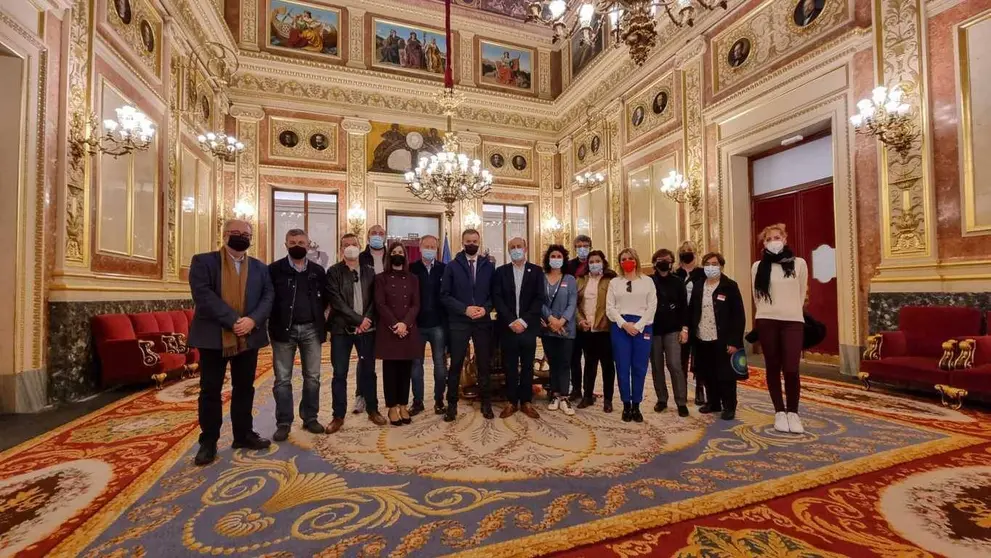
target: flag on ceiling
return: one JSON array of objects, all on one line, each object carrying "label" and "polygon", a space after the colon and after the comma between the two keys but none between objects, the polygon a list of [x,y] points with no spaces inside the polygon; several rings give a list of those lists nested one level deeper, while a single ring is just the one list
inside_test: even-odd
[{"label": "flag on ceiling", "polygon": [[445,236],[442,255],[442,262],[446,264],[451,261],[451,251],[448,236],[445,232]]}]

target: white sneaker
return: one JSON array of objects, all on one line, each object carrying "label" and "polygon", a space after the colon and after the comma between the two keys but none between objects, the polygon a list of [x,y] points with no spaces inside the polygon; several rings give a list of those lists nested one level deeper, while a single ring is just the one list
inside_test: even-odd
[{"label": "white sneaker", "polygon": [[359,414],[364,413],[366,409],[366,405],[365,400],[363,396],[356,396],[353,411],[354,414]]},{"label": "white sneaker", "polygon": [[568,399],[561,398],[559,405],[561,410],[568,416],[572,416],[575,415],[575,411],[570,405]]},{"label": "white sneaker", "polygon": [[560,398],[556,397],[551,400],[551,401],[548,405],[548,409],[552,411],[554,411],[558,410],[559,406]]},{"label": "white sneaker", "polygon": [[792,433],[796,433],[800,434],[804,433],[804,428],[800,418],[797,413],[787,412],[787,418],[788,430]]},{"label": "white sneaker", "polygon": [[787,415],[785,412],[776,412],[775,415],[774,425],[774,429],[780,432],[790,432],[789,423]]}]

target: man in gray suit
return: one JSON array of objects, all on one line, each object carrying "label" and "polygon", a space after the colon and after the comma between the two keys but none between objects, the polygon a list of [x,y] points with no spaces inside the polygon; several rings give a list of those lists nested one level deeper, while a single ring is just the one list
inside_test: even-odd
[{"label": "man in gray suit", "polygon": [[252,239],[252,229],[250,223],[233,219],[225,224],[223,237],[224,245],[220,250],[194,256],[190,264],[189,282],[196,311],[190,327],[189,345],[198,348],[201,356],[199,405],[200,447],[195,459],[196,465],[207,465],[215,460],[222,421],[222,406],[221,393],[228,362],[230,365],[233,390],[230,409],[233,432],[233,448],[262,449],[269,447],[270,441],[259,436],[252,428],[252,410],[258,351],[269,343],[266,323],[272,308],[274,293],[267,266],[258,260],[246,255]]}]

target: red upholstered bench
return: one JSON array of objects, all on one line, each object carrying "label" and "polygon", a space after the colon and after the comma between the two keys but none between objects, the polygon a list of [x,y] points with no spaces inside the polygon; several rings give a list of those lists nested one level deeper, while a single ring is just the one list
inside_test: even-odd
[{"label": "red upholstered bench", "polygon": [[157,312],[133,314],[110,314],[95,316],[90,320],[98,354],[102,367],[100,382],[102,386],[145,383],[153,380],[160,387],[170,375],[184,376],[198,367],[198,353],[188,350],[186,343],[189,317],[182,311],[178,311],[184,320],[179,324],[174,323],[176,317],[170,312]]},{"label": "red upholstered bench", "polygon": [[[991,393],[985,373],[991,373],[991,340],[982,336],[983,314],[977,309],[965,307],[919,307],[907,306],[899,311],[899,331],[883,332],[869,337],[859,376],[867,389],[873,381],[896,383],[935,389],[943,396],[944,404],[959,407],[961,398],[971,391],[962,384],[977,388],[973,392]],[[966,351],[961,351],[961,345],[969,348],[972,343],[974,347],[969,363]],[[989,366],[984,367],[985,358]]]}]

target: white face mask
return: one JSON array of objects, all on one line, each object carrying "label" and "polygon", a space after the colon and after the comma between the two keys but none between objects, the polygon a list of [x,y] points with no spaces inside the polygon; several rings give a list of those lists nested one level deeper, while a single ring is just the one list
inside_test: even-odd
[{"label": "white face mask", "polygon": [[767,251],[773,254],[780,254],[783,250],[784,246],[784,242],[780,240],[772,240],[765,243],[765,247]]},{"label": "white face mask", "polygon": [[354,260],[358,258],[360,254],[360,249],[357,247],[352,245],[348,246],[344,249],[344,258],[350,260]]}]

